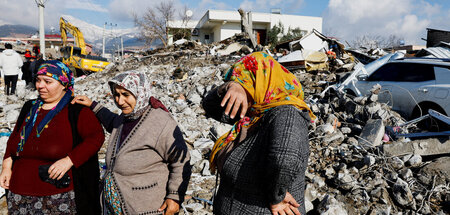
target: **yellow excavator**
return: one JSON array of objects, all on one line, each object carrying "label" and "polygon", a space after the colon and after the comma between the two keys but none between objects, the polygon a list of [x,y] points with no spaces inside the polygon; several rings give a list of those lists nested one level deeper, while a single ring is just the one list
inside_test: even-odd
[{"label": "yellow excavator", "polygon": [[[68,22],[62,17],[60,19],[60,27],[61,37],[63,45],[61,49],[62,61],[72,69],[77,76],[94,72],[98,72],[103,70],[109,63],[106,58],[98,56],[93,56],[88,54],[86,50],[86,44],[82,33],[79,29]],[[67,37],[67,33],[70,33],[74,38],[74,45],[68,45]]]}]

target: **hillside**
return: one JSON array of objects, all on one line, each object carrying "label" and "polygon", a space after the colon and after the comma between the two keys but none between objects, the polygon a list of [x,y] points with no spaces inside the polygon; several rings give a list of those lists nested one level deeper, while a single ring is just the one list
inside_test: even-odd
[{"label": "hillside", "polygon": [[38,29],[34,27],[23,25],[4,25],[0,26],[0,37],[6,37],[13,36],[16,34],[21,34],[30,35],[35,34]]}]

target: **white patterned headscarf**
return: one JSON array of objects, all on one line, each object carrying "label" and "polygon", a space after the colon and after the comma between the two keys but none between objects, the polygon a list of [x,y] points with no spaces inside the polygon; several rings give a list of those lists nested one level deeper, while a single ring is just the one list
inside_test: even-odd
[{"label": "white patterned headscarf", "polygon": [[149,81],[144,73],[132,70],[116,75],[113,79],[108,82],[112,93],[114,96],[116,86],[120,86],[129,91],[135,96],[136,100],[136,104],[132,112],[132,113],[124,115],[126,119],[136,119],[140,117],[147,108],[149,104],[149,100],[151,96],[150,87]]}]

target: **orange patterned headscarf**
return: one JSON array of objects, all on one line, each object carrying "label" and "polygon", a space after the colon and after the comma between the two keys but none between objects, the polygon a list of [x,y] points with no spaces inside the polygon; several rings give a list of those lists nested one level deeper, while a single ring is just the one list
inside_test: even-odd
[{"label": "orange patterned headscarf", "polygon": [[301,85],[295,76],[265,52],[256,52],[244,57],[233,65],[227,72],[224,79],[226,81],[233,81],[239,83],[247,92],[252,98],[254,102],[251,106],[247,116],[234,124],[231,130],[219,138],[214,144],[210,158],[211,170],[215,172],[215,155],[230,142],[235,140],[239,133],[242,127],[249,127],[256,123],[263,115],[265,111],[278,106],[285,105],[292,105],[301,110],[307,110],[312,121],[316,120],[316,117],[304,101],[304,93]]}]

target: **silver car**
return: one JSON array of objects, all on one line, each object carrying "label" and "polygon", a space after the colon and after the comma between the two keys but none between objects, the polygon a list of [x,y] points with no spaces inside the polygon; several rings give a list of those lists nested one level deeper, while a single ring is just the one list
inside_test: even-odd
[{"label": "silver car", "polygon": [[[368,95],[373,85],[380,84],[382,88],[379,94],[379,101],[389,104],[393,110],[398,112],[406,118],[412,119],[428,113],[428,109],[433,109],[445,115],[449,116],[450,112],[450,59],[422,58],[403,58],[397,59],[391,55],[381,66],[377,66],[372,72],[358,72],[353,74],[355,78],[344,80],[348,83],[341,86],[342,90],[350,94],[357,95]],[[364,68],[370,65],[368,63]]]}]

